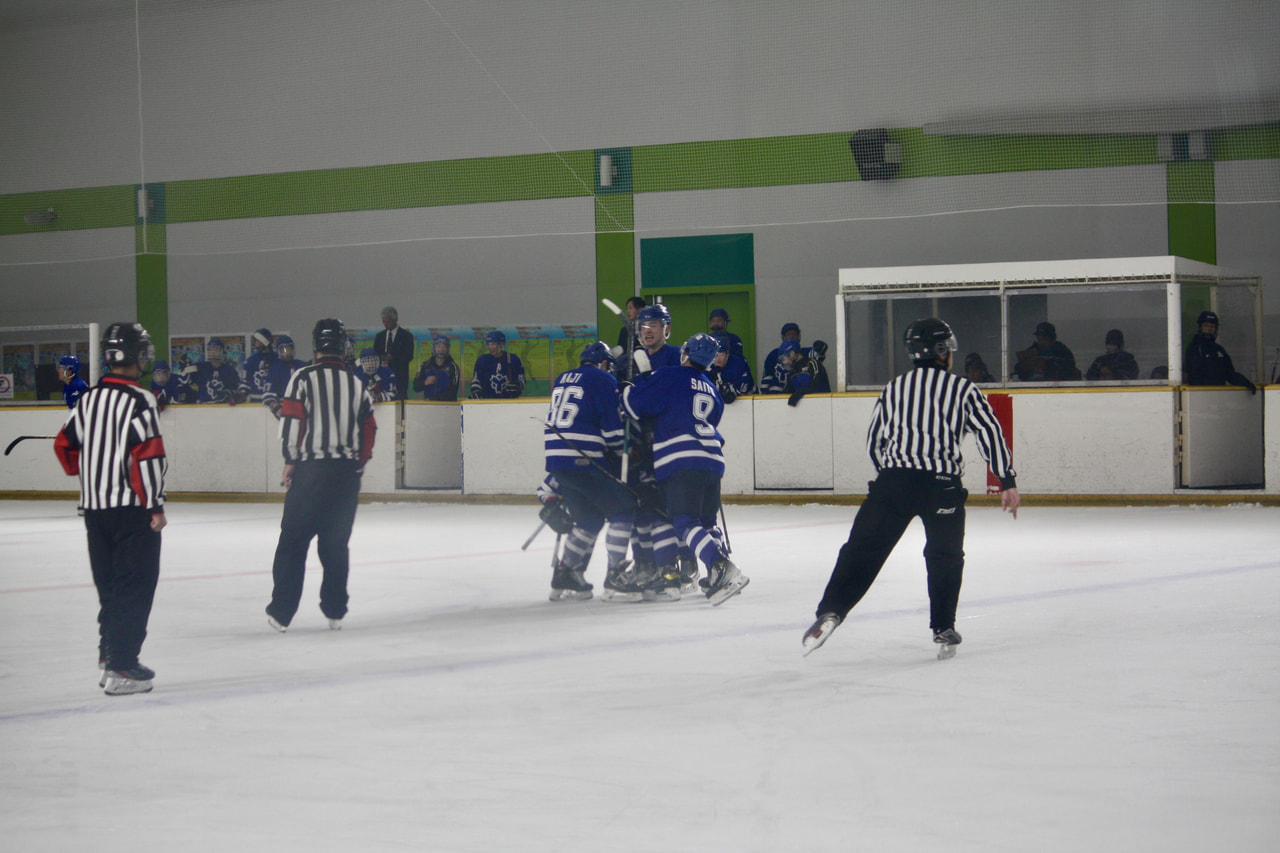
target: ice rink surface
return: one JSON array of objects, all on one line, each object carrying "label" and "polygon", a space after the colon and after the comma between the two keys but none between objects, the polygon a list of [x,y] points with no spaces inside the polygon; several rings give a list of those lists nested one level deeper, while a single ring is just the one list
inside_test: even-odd
[{"label": "ice rink surface", "polygon": [[[800,642],[856,508],[824,506],[727,506],[733,557],[753,581],[742,595],[715,609],[696,595],[677,603],[548,602],[551,532],[519,550],[536,523],[535,506],[362,505],[352,540],[351,611],[341,631],[329,631],[317,607],[319,577],[313,549],[303,607],[284,636],[264,623],[281,505],[173,503],[164,535],[161,581],[142,660],[159,672],[153,694],[108,698],[97,688],[95,603],[80,520],[71,503],[2,501],[0,505],[0,848],[15,851],[771,851],[1275,851],[1280,826],[1280,509],[1251,506],[1202,508],[1024,508],[1016,522],[993,507],[971,507],[957,658],[938,662],[928,631],[920,523],[914,523],[866,599],[822,649],[802,659]],[[598,589],[603,572],[602,545],[587,575]]]}]

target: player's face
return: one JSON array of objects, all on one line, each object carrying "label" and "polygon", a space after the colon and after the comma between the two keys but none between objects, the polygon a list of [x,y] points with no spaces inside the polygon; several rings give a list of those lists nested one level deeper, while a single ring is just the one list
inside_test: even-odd
[{"label": "player's face", "polygon": [[798,342],[800,339],[800,331],[792,329],[794,330],[788,330],[783,336],[783,340],[793,340]]},{"label": "player's face", "polygon": [[646,349],[655,350],[666,344],[664,323],[654,320],[641,324],[639,330],[639,337],[642,344]]},{"label": "player's face", "polygon": [[224,354],[223,348],[216,346],[208,346],[206,349],[206,356],[207,360],[215,364],[218,364],[222,362]]},{"label": "player's face", "polygon": [[294,358],[295,347],[291,344],[284,345],[279,348],[279,354],[282,359],[290,360]]},{"label": "player's face", "polygon": [[504,344],[497,341],[490,341],[485,343],[489,353],[495,357],[500,357],[504,351]]},{"label": "player's face", "polygon": [[153,375],[155,382],[161,385],[165,384],[170,380],[171,372],[167,370],[156,370]]},{"label": "player's face", "polygon": [[57,373],[60,380],[65,384],[70,382],[74,376],[71,371],[70,368],[59,365],[57,368]]},{"label": "player's face", "polygon": [[377,370],[380,364],[380,361],[378,357],[367,357],[360,360],[361,366],[364,372],[369,375],[373,375]]},{"label": "player's face", "polygon": [[726,350],[718,352],[713,361],[713,365],[718,368],[723,368],[727,362],[729,354]]},{"label": "player's face", "polygon": [[449,346],[447,342],[443,341],[438,341],[433,344],[433,354],[438,357],[442,358],[449,354]]}]

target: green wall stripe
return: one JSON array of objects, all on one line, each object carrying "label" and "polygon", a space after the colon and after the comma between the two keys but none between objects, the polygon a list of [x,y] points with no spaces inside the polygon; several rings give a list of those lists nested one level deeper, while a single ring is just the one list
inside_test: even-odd
[{"label": "green wall stripe", "polygon": [[[150,333],[158,358],[169,359],[168,342],[169,336],[167,278],[167,256],[151,248],[150,253],[137,255],[135,260],[137,319]],[[146,226],[148,230],[161,229],[165,226]]]},{"label": "green wall stripe", "polygon": [[1217,132],[1212,135],[1213,159],[1220,160],[1280,159],[1280,125],[1271,127],[1251,128]]},{"label": "green wall stripe", "polygon": [[[114,186],[59,190],[0,195],[0,235],[132,226],[136,217],[136,197],[133,185]],[[53,208],[59,216],[57,223],[45,226],[28,226],[24,221],[24,215],[28,212]]]},{"label": "green wall stripe", "polygon": [[595,200],[595,227],[597,232],[625,231],[629,232],[634,231],[634,197],[630,194],[611,194],[598,196]]},{"label": "green wall stripe", "polygon": [[601,298],[609,298],[621,308],[625,307],[625,301],[635,294],[635,238],[632,232],[611,231],[597,234],[595,238],[596,270],[596,313],[599,338],[611,346],[615,345],[621,325],[620,321],[600,303]]},{"label": "green wall stripe", "polygon": [[1168,211],[1169,254],[1211,264],[1217,264],[1216,242],[1215,170],[1213,161],[1185,163],[1169,163],[1166,168]]},{"label": "green wall stripe", "polygon": [[299,215],[591,196],[594,190],[594,154],[591,150],[571,152],[334,169],[175,182],[167,183],[167,222],[174,223],[284,215]]}]

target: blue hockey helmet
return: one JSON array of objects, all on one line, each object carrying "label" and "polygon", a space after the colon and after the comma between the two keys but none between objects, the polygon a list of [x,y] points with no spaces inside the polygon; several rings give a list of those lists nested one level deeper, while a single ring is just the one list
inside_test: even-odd
[{"label": "blue hockey helmet", "polygon": [[711,336],[704,333],[697,333],[689,338],[682,347],[682,355],[686,356],[691,363],[703,369],[709,368],[720,351],[720,344]]},{"label": "blue hockey helmet", "polygon": [[60,358],[57,364],[61,367],[69,369],[74,374],[78,374],[81,366],[80,360],[75,355],[68,355]]},{"label": "blue hockey helmet", "polygon": [[507,339],[505,333],[496,329],[489,332],[485,335],[485,340],[486,344],[492,343],[496,343],[505,345]]},{"label": "blue hockey helmet", "polygon": [[615,359],[610,349],[604,342],[596,341],[586,346],[582,351],[580,355],[580,364],[588,364],[597,365],[604,361],[610,364],[615,364]]},{"label": "blue hockey helmet", "polygon": [[730,339],[727,334],[721,333],[715,333],[710,335],[718,344],[720,352],[729,352],[731,347]]},{"label": "blue hockey helmet", "polygon": [[667,326],[671,324],[671,315],[669,309],[664,305],[660,303],[657,303],[643,307],[637,314],[637,323],[642,325],[648,322],[660,322]]},{"label": "blue hockey helmet", "polygon": [[778,351],[779,356],[782,356],[792,352],[799,352],[801,348],[799,342],[793,339],[785,339],[779,344]]},{"label": "blue hockey helmet", "polygon": [[265,328],[258,328],[251,337],[252,344],[255,349],[271,349],[273,342],[273,336],[269,329]]},{"label": "blue hockey helmet", "polygon": [[295,347],[295,344],[293,340],[290,336],[282,334],[276,338],[276,347],[277,353],[283,355],[283,351],[285,347]]},{"label": "blue hockey helmet", "polygon": [[154,361],[153,369],[153,373],[167,372],[171,372],[171,368],[168,361],[162,359]]}]

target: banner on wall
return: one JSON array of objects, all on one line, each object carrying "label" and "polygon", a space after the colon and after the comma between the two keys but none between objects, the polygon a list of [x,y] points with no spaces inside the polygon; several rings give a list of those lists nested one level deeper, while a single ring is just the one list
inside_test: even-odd
[{"label": "banner on wall", "polygon": [[596,340],[597,330],[595,324],[567,324],[545,325],[522,324],[509,326],[446,326],[408,327],[415,337],[416,353],[409,372],[415,375],[422,362],[432,357],[432,343],[435,337],[443,336],[449,339],[451,355],[458,362],[461,374],[460,395],[465,398],[477,356],[486,352],[485,337],[491,331],[502,331],[506,337],[506,350],[520,358],[526,373],[525,397],[548,396],[553,379],[562,372],[578,365],[578,358],[583,348]]}]

